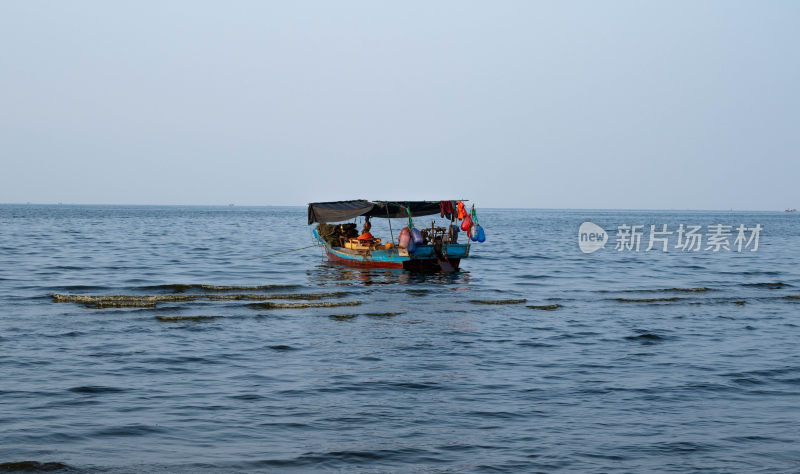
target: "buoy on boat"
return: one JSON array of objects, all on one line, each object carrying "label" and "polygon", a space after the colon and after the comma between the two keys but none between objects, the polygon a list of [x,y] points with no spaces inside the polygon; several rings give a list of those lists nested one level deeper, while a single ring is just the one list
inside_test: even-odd
[{"label": "buoy on boat", "polygon": [[409,230],[407,227],[404,227],[400,233],[398,240],[398,247],[405,249],[407,249],[411,238]]},{"label": "buoy on boat", "polygon": [[422,236],[420,230],[414,227],[410,231],[411,239],[415,245],[421,245],[423,241]]}]

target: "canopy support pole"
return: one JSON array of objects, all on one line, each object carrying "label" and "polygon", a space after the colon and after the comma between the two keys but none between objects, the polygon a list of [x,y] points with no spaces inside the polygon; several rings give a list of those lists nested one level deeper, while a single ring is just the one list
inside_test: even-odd
[{"label": "canopy support pole", "polygon": [[389,224],[390,234],[392,243],[394,244],[394,240],[392,228],[391,223],[391,219],[389,216],[389,209],[386,205],[387,217]]}]

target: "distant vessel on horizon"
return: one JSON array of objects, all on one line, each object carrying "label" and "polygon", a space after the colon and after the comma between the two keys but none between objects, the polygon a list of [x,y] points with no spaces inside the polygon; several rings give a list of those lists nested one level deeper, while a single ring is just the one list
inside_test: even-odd
[{"label": "distant vessel on horizon", "polygon": [[785,209],[785,212],[797,212],[797,209],[796,208],[788,209],[789,208]]}]

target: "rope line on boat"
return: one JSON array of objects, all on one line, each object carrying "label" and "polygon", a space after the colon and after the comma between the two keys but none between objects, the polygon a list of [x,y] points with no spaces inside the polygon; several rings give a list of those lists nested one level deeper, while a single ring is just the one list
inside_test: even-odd
[{"label": "rope line on boat", "polygon": [[246,259],[247,260],[257,259],[262,258],[266,258],[277,255],[288,253],[305,249],[313,247],[320,246],[319,242],[315,244],[299,248],[283,251],[265,255],[253,257]]}]

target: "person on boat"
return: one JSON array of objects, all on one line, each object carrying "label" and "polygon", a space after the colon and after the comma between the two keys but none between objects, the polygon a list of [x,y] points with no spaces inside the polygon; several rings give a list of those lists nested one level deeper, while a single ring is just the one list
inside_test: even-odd
[{"label": "person on boat", "polygon": [[370,240],[374,239],[373,235],[369,232],[371,229],[371,225],[369,220],[369,216],[365,217],[365,222],[362,230],[362,234],[358,236],[359,241],[360,240]]}]

